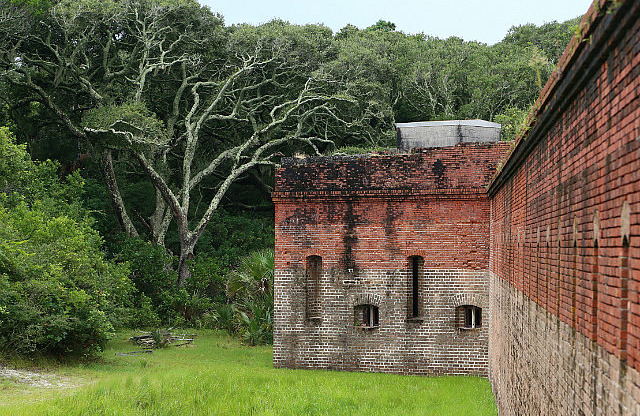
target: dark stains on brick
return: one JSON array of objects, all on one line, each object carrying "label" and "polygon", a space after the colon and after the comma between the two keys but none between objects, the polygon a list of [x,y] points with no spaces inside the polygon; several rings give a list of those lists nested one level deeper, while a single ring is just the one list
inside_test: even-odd
[{"label": "dark stains on brick", "polygon": [[302,206],[295,208],[293,214],[285,218],[281,225],[284,226],[299,228],[302,228],[308,225],[317,225],[317,214],[316,210],[307,206]]},{"label": "dark stains on brick", "polygon": [[384,227],[385,238],[384,245],[384,249],[394,255],[400,255],[401,251],[398,245],[396,227],[397,229],[397,221],[402,217],[402,205],[395,201],[388,201],[385,208]]},{"label": "dark stains on brick", "polygon": [[353,276],[357,275],[357,266],[354,259],[353,252],[358,239],[357,237],[356,228],[357,217],[354,213],[354,201],[350,200],[347,200],[343,221],[346,231],[343,237],[343,254],[341,260],[341,265],[347,274]]},{"label": "dark stains on brick", "polygon": [[390,201],[386,203],[384,223],[384,227],[385,235],[388,237],[392,236],[396,234],[394,221],[400,216],[399,213],[400,208],[397,203],[396,203]]},{"label": "dark stains on brick", "polygon": [[318,220],[316,209],[306,206],[302,206],[295,208],[292,215],[290,215],[283,220],[280,225],[282,230],[289,230],[287,232],[295,236],[298,245],[303,248],[310,248],[313,243],[309,234],[303,231],[309,226],[315,226]]},{"label": "dark stains on brick", "polygon": [[439,158],[433,164],[432,168],[432,172],[435,177],[435,183],[438,188],[442,188],[446,187],[446,178],[445,173],[446,167]]},{"label": "dark stains on brick", "polygon": [[289,158],[277,172],[275,196],[291,193],[306,194],[330,193],[353,194],[369,191],[400,190],[414,191],[451,188],[484,189],[492,177],[497,164],[507,152],[509,145],[503,142],[487,144],[461,144],[446,148],[415,149],[412,153],[371,155],[312,157],[301,159]]}]

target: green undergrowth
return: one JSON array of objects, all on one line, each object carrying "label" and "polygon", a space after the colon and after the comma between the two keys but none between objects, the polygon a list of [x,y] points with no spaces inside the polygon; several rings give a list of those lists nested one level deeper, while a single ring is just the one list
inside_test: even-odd
[{"label": "green undergrowth", "polygon": [[347,155],[355,155],[371,153],[382,153],[390,151],[394,151],[397,149],[393,147],[375,146],[362,146],[364,147],[356,146],[344,146],[346,147],[341,147],[333,151],[331,154],[336,155],[344,154]]},{"label": "green undergrowth", "polygon": [[200,331],[194,346],[156,350],[151,354],[137,354],[133,356],[116,356],[115,353],[136,350],[126,340],[128,333],[122,333],[109,343],[101,359],[90,363],[50,366],[46,369],[66,385],[56,388],[36,388],[14,383],[0,383],[0,415],[161,415],[313,415],[320,414],[343,415],[365,414],[370,415],[495,415],[496,410],[489,383],[486,379],[470,377],[424,377],[369,373],[354,373],[313,370],[273,369],[272,364],[272,349],[268,347],[246,347],[218,332]]}]

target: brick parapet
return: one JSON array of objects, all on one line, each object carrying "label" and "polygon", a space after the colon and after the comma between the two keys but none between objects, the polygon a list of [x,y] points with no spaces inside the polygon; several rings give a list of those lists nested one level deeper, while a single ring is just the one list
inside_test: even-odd
[{"label": "brick parapet", "polygon": [[335,193],[341,195],[346,193],[353,194],[363,193],[367,195],[402,193],[416,194],[421,192],[438,193],[466,193],[472,191],[483,192],[491,179],[497,167],[509,148],[509,144],[505,142],[484,144],[470,143],[443,148],[421,149],[409,154],[368,154],[356,156],[336,156],[310,157],[301,159],[291,158],[285,161],[282,168],[277,170],[274,198],[306,194],[331,195]]},{"label": "brick parapet", "polygon": [[463,189],[431,189],[427,190],[403,189],[379,190],[351,190],[347,189],[327,191],[317,191],[311,190],[307,191],[285,192],[272,192],[272,200],[275,202],[282,202],[300,200],[307,200],[342,201],[366,198],[373,198],[391,200],[424,200],[428,198],[429,200],[446,199],[484,199],[489,200],[484,189]]},{"label": "brick parapet", "polygon": [[[523,162],[538,142],[557,121],[557,117],[569,106],[578,95],[585,93],[585,86],[588,78],[593,76],[596,71],[601,70],[601,63],[606,60],[613,60],[613,55],[606,56],[612,44],[617,43],[637,18],[637,0],[595,0],[581,20],[574,35],[529,113],[522,131],[511,146],[504,164],[501,165],[490,182],[489,193],[493,195]],[[614,93],[611,89],[606,93]]]}]

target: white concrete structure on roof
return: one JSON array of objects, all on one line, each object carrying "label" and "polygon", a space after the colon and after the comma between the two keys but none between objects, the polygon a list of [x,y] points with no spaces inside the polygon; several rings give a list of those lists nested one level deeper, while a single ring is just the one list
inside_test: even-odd
[{"label": "white concrete structure on roof", "polygon": [[477,143],[496,142],[500,140],[501,125],[500,124],[482,120],[449,120],[445,121],[432,121],[405,123],[396,123],[397,137],[397,147],[403,149],[440,147],[453,146],[459,143]]}]

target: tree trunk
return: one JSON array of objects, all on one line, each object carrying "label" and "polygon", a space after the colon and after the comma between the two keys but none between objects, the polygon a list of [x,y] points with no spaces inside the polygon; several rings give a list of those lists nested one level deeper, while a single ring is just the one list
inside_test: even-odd
[{"label": "tree trunk", "polygon": [[156,199],[156,206],[154,212],[150,218],[151,236],[153,244],[165,247],[165,237],[172,219],[173,217],[171,211],[167,206],[160,191],[155,187]]},{"label": "tree trunk", "polygon": [[184,286],[185,282],[189,280],[191,276],[189,265],[189,261],[193,259],[194,257],[193,249],[195,244],[189,244],[185,245],[181,244],[181,250],[179,259],[178,270],[178,286]]},{"label": "tree trunk", "polygon": [[103,153],[102,164],[103,162],[103,171],[109,194],[117,219],[123,231],[124,231],[130,236],[137,236],[139,235],[136,229],[126,211],[126,209],[118,187],[112,160],[111,150],[107,149]]}]

